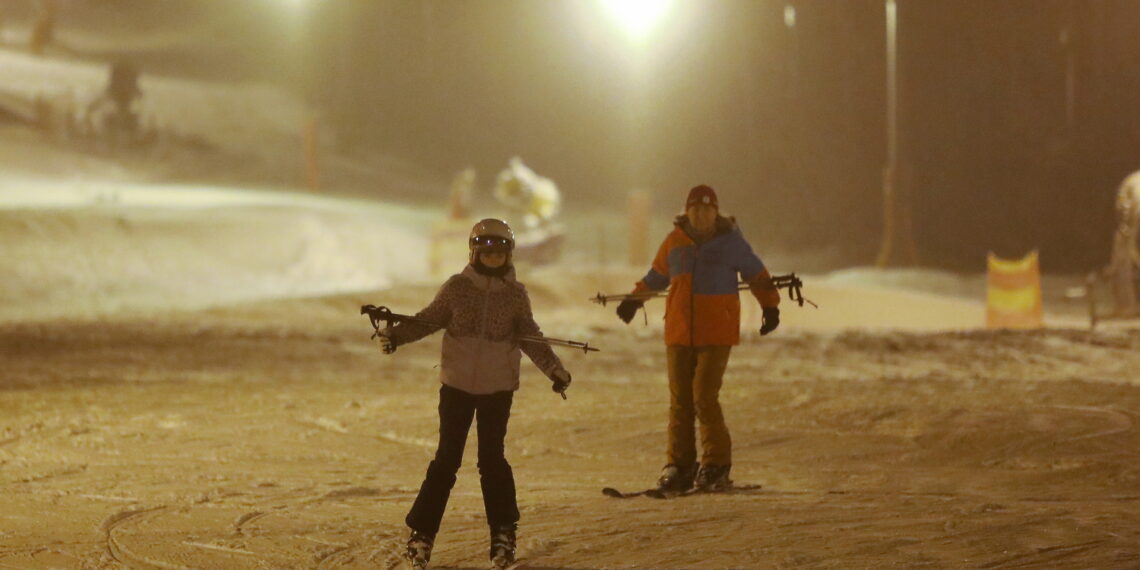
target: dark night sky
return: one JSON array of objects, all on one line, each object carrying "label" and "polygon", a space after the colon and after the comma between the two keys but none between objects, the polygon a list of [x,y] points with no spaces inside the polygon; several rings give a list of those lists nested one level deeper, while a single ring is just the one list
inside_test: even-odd
[{"label": "dark night sky", "polygon": [[[569,201],[606,199],[636,187],[654,190],[663,211],[670,212],[688,187],[705,181],[721,189],[724,201],[761,240],[817,245],[846,244],[855,263],[873,259],[881,227],[881,170],[886,159],[884,2],[877,0],[823,0],[680,3],[651,42],[652,53],[638,59],[599,11],[587,14],[582,2],[470,1],[374,2],[351,15],[324,13],[323,37],[328,55],[319,97],[351,140],[375,145],[445,173],[473,164],[486,182],[515,152],[562,185]],[[1130,1],[1010,0],[903,0],[899,3],[900,147],[913,201],[916,239],[923,264],[976,270],[989,250],[1012,258],[1038,246],[1047,271],[1087,270],[1103,263],[1108,251],[1114,187],[1138,166],[1140,50],[1140,5]],[[1066,109],[1067,64],[1072,57],[1075,92],[1072,119]],[[796,6],[796,26],[784,25],[784,5]]]},{"label": "dark night sky", "polygon": [[[847,2],[802,18],[795,29],[785,27],[782,2],[682,3],[639,55],[591,2],[476,2],[374,3],[354,15],[355,26],[343,25],[344,14],[330,14],[331,29],[348,29],[344,34],[327,34],[331,56],[320,96],[336,123],[348,127],[347,137],[383,146],[432,168],[452,172],[471,163],[487,182],[516,152],[538,171],[558,181],[570,202],[623,197],[633,187],[654,190],[663,213],[675,212],[687,188],[705,182],[721,190],[723,203],[757,236],[822,246],[863,236],[877,228],[878,173],[883,162],[883,67],[881,23],[870,2]],[[859,43],[860,34],[873,40]]]},{"label": "dark night sky", "polygon": [[[754,242],[783,247],[835,247],[849,254],[852,265],[873,262],[881,234],[882,170],[886,161],[884,0],[677,0],[639,53],[593,0],[384,0],[324,2],[249,0],[238,3],[182,0],[77,0],[69,6],[120,12],[130,25],[174,25],[205,32],[201,57],[180,53],[186,61],[142,61],[142,69],[178,67],[212,79],[272,79],[306,91],[342,150],[380,152],[417,164],[445,181],[466,165],[476,167],[483,190],[514,154],[561,185],[569,209],[593,206],[623,207],[629,189],[651,189],[662,217],[677,211],[686,189],[698,183],[712,184]],[[1140,166],[1140,2],[1130,0],[899,0],[900,148],[921,262],[930,266],[979,271],[988,250],[1011,258],[1040,247],[1046,271],[1088,271],[1106,262],[1113,221],[1112,203],[1117,183]],[[785,7],[796,7],[795,26],[785,25]],[[296,8],[290,27],[283,24],[288,6]],[[1070,111],[1066,84],[1074,86]]]},{"label": "dark night sky", "polygon": [[[1062,270],[1088,269],[1105,261],[1113,220],[1111,206],[1115,187],[1126,174],[1138,168],[1140,51],[1135,39],[1140,31],[1140,4],[1129,2],[1003,1],[972,0],[952,3],[912,2],[903,23],[910,31],[901,48],[906,50],[906,145],[914,172],[917,240],[933,259],[966,264],[970,251],[957,243],[1013,256],[1032,247],[1040,247],[1045,267]],[[1073,118],[1066,111],[1066,70],[1069,57],[1073,63]],[[1062,29],[1069,29],[1067,44],[1062,42]]]}]

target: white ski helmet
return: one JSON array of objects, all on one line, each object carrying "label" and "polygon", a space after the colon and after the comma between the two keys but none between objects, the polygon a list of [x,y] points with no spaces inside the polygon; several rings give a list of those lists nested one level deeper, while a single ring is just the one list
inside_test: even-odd
[{"label": "white ski helmet", "polygon": [[469,237],[470,259],[474,260],[477,254],[486,252],[491,253],[506,253],[509,259],[515,243],[513,232],[507,223],[498,219],[488,218],[480,221],[473,226]]}]

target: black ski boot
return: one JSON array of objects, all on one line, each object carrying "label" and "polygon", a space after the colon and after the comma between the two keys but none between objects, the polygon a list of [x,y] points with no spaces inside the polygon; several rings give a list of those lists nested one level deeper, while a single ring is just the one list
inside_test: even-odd
[{"label": "black ski boot", "polygon": [[731,465],[714,465],[708,464],[701,467],[697,475],[694,486],[701,492],[710,492],[723,491],[732,488],[733,484],[729,476]]},{"label": "black ski boot", "polygon": [[427,568],[431,555],[434,542],[434,538],[425,534],[412,530],[404,556],[409,566],[415,570],[423,570]]},{"label": "black ski boot", "polygon": [[669,464],[664,467],[660,476],[657,482],[657,490],[664,493],[682,493],[690,489],[693,485],[694,479],[698,472],[699,466],[699,462],[690,466],[682,468],[674,464]]},{"label": "black ski boot", "polygon": [[505,569],[510,567],[515,563],[516,549],[516,524],[511,524],[498,527],[491,528],[490,551],[490,557],[493,569]]}]

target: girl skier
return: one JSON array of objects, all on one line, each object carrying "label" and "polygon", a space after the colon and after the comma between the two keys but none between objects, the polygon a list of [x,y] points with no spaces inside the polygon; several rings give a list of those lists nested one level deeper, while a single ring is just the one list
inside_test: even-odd
[{"label": "girl skier", "polygon": [[516,280],[511,255],[514,245],[513,232],[503,220],[484,219],[473,226],[469,239],[470,263],[458,274],[448,279],[428,306],[414,316],[419,322],[407,321],[381,331],[380,340],[386,354],[444,328],[440,372],[440,440],[417,497],[405,520],[411,531],[405,556],[415,569],[426,567],[462,458],[465,443],[473,418],[477,420],[478,466],[487,522],[490,528],[490,556],[494,567],[507,567],[515,561],[516,528],[519,517],[513,472],[504,455],[504,442],[514,391],[519,388],[520,352],[524,352],[553,382],[555,392],[564,392],[572,378],[547,343],[518,341],[520,336],[543,336],[534,320],[526,288]]}]

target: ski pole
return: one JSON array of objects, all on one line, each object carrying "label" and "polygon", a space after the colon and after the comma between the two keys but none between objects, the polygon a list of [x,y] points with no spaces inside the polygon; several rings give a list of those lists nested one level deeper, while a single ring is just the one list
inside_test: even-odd
[{"label": "ski pole", "polygon": [[[361,314],[368,316],[374,329],[373,339],[381,334],[380,324],[385,323],[388,328],[404,322],[418,323],[439,328],[443,327],[435,322],[395,313],[385,306],[365,305],[360,309]],[[543,336],[535,335],[519,335],[518,340],[525,342],[535,342],[581,349],[585,354],[592,351],[601,352],[598,348],[590,346],[588,342],[583,342]],[[559,392],[563,399],[567,398],[563,390]]]},{"label": "ski pole", "polygon": [[598,292],[594,297],[587,299],[593,302],[606,306],[607,303],[612,301],[637,300],[643,301],[657,297],[666,295],[668,290],[646,292],[623,294],[605,294]]},{"label": "ski pole", "polygon": [[382,322],[386,323],[386,327],[392,327],[402,322],[413,322],[441,328],[440,326],[433,322],[405,315],[393,313],[388,307],[384,306],[379,307],[370,304],[361,306],[360,313],[369,317],[371,323],[374,328],[373,339],[380,335],[381,330],[379,325]]},{"label": "ski pole", "polygon": [[[771,278],[774,287],[778,289],[787,287],[790,299],[802,307],[805,302],[818,309],[817,304],[803,297],[802,292],[802,281],[794,273],[785,275],[776,276]],[[610,301],[638,300],[646,300],[667,295],[669,290],[621,294],[611,294],[607,295],[600,292],[588,300],[604,306]],[[750,284],[743,282],[737,282],[738,290],[746,290],[750,288]]]},{"label": "ski pole", "polygon": [[596,351],[600,352],[600,349],[589,346],[589,343],[542,336],[523,335],[518,337],[520,340],[530,342],[540,342],[552,345],[563,346],[582,349],[585,352]]},{"label": "ski pole", "polygon": [[[375,330],[373,338],[380,333],[380,322],[386,322],[388,327],[404,322],[412,322],[442,328],[442,326],[434,322],[405,315],[394,313],[386,306],[363,305],[360,313],[368,315]],[[538,342],[551,345],[571,347],[581,349],[585,352],[601,352],[598,348],[590,346],[588,342],[583,342],[536,335],[519,335],[518,340],[528,342]]]},{"label": "ski pole", "polygon": [[[527,335],[519,335],[518,340],[526,342],[538,342],[552,345],[563,346],[582,349],[585,354],[591,351],[600,351],[600,349],[589,346],[587,342],[582,342],[541,336]],[[567,399],[565,389],[557,391],[564,401]]]},{"label": "ski pole", "polygon": [[[772,283],[777,289],[784,288],[788,289],[789,299],[796,302],[801,308],[805,302],[818,309],[817,304],[803,297],[802,292],[803,281],[794,273],[790,273],[783,275],[775,276],[771,278]],[[744,283],[740,283],[738,289],[747,289],[748,285]]]}]

